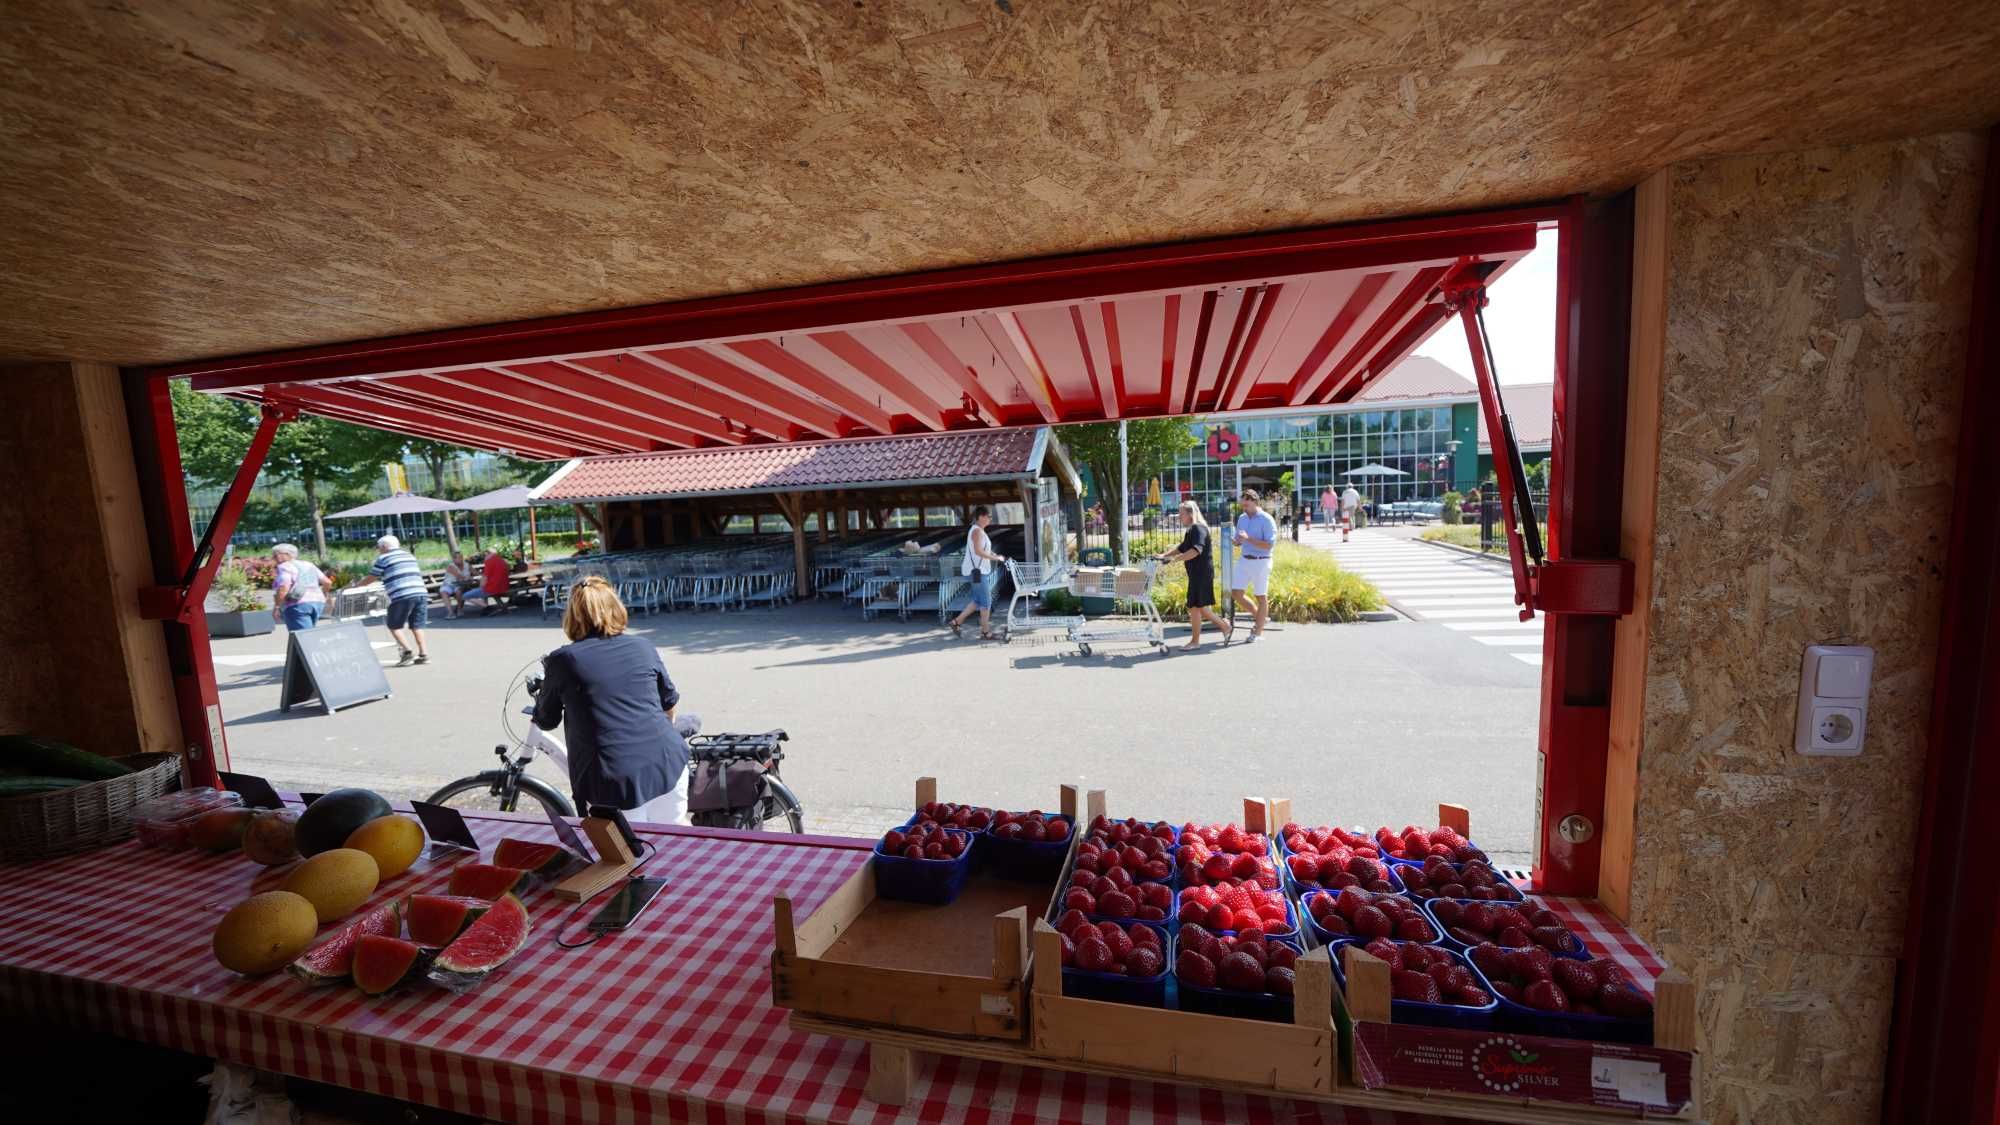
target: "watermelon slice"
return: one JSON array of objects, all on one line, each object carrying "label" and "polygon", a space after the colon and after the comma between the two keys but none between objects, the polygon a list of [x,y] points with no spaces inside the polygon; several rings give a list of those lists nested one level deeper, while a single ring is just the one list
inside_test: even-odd
[{"label": "watermelon slice", "polygon": [[513,838],[503,838],[494,849],[492,861],[494,865],[527,870],[544,879],[555,878],[570,865],[574,857],[558,844],[530,841]]},{"label": "watermelon slice", "polygon": [[397,936],[401,931],[405,900],[397,899],[383,905],[341,928],[308,950],[288,966],[289,973],[315,987],[347,980],[351,973],[358,939],[366,935]]},{"label": "watermelon slice", "polygon": [[484,898],[418,894],[410,898],[407,914],[407,925],[410,939],[422,946],[440,948],[449,944],[469,925],[488,910],[491,903]]},{"label": "watermelon slice", "polygon": [[422,976],[429,967],[432,955],[411,942],[395,937],[365,933],[359,937],[354,947],[352,973],[355,984],[363,993],[373,996],[383,995]]},{"label": "watermelon slice", "polygon": [[453,896],[468,896],[493,901],[515,890],[529,873],[520,868],[474,863],[463,863],[454,868],[448,884],[448,893]]},{"label": "watermelon slice", "polygon": [[531,918],[518,898],[507,895],[500,899],[464,933],[438,955],[428,974],[430,980],[455,992],[466,992],[525,947],[532,927]]}]

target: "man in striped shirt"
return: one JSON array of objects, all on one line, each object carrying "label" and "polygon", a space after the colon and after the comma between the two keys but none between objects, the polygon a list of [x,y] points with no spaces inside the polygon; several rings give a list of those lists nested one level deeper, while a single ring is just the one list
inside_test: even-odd
[{"label": "man in striped shirt", "polygon": [[[427,624],[428,594],[420,565],[410,552],[401,548],[398,538],[392,534],[383,536],[377,541],[378,555],[371,567],[371,572],[382,579],[388,599],[387,628],[399,647],[398,666],[428,663],[423,630]],[[414,650],[403,634],[406,628],[414,642]]]}]

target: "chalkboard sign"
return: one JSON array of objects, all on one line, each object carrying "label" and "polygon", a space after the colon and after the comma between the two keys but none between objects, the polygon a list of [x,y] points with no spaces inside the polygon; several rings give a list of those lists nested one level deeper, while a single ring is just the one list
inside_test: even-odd
[{"label": "chalkboard sign", "polygon": [[281,711],[316,698],[330,712],[355,704],[388,697],[392,694],[381,663],[375,654],[363,625],[356,621],[290,633],[280,703]]}]

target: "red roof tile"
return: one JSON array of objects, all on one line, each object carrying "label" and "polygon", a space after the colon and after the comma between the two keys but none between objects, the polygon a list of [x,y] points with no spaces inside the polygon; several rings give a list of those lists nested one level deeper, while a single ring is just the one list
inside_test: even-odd
[{"label": "red roof tile", "polygon": [[[1553,382],[1526,384],[1502,384],[1501,391],[1506,409],[1513,423],[1516,440],[1523,449],[1541,449],[1551,445],[1553,430]],[[1480,451],[1490,451],[1490,442],[1482,412],[1478,429]]]},{"label": "red roof tile", "polygon": [[973,431],[788,444],[750,445],[578,459],[544,486],[540,500],[554,502],[858,487],[925,481],[1033,476],[1040,468],[1029,464],[1043,429],[1028,428],[996,431]]},{"label": "red roof tile", "polygon": [[1356,396],[1357,401],[1399,400],[1469,396],[1477,395],[1476,387],[1472,380],[1444,364],[1427,356],[1413,355],[1403,360]]}]

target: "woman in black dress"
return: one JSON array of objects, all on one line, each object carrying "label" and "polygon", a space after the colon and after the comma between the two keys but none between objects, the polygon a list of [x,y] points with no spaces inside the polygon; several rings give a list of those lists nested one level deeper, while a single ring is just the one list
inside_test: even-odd
[{"label": "woman in black dress", "polygon": [[1183,539],[1175,549],[1158,556],[1161,563],[1182,562],[1186,565],[1188,585],[1186,602],[1191,626],[1191,638],[1182,648],[1190,650],[1200,647],[1203,619],[1211,620],[1223,634],[1225,647],[1231,639],[1233,627],[1212,610],[1215,603],[1213,562],[1210,530],[1197,503],[1188,499],[1179,505],[1179,518],[1185,530]]}]

